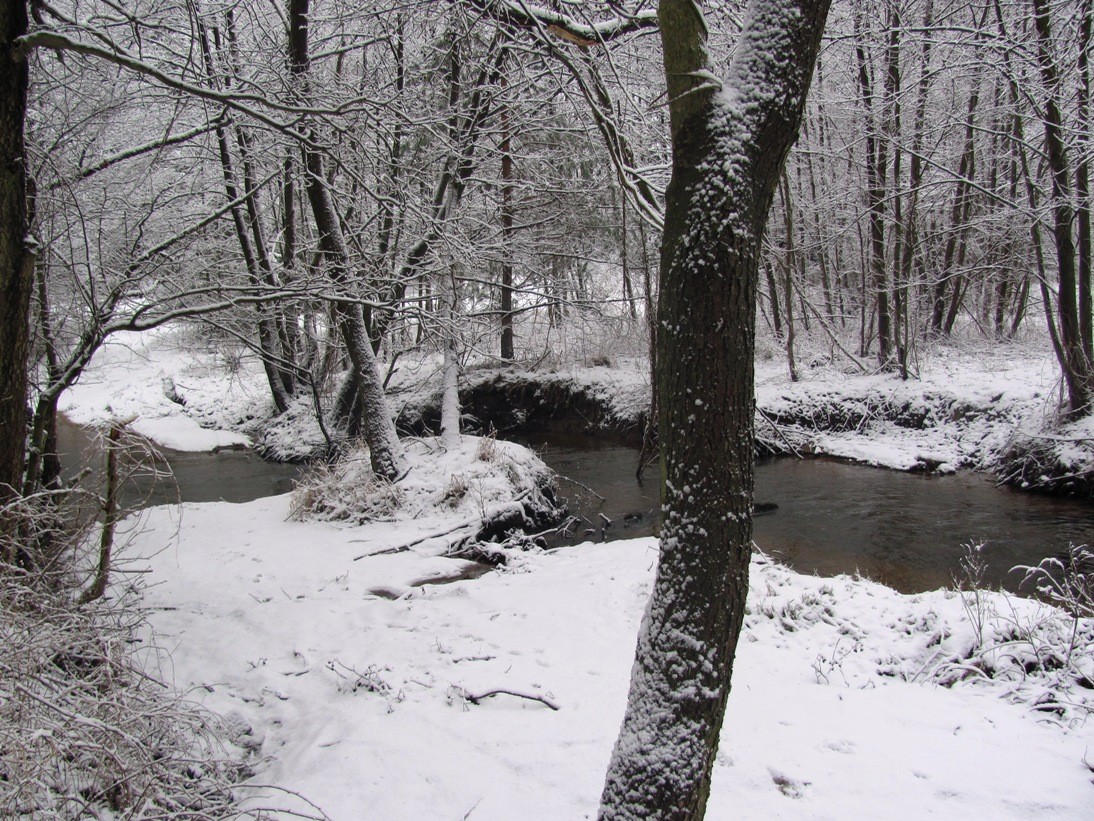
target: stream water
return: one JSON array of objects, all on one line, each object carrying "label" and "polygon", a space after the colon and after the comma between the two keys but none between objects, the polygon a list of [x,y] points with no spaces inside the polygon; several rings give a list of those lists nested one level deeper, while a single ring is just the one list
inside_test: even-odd
[{"label": "stream water", "polygon": [[[1022,574],[1007,572],[1016,565],[1033,564],[1074,544],[1094,544],[1094,504],[1017,492],[995,486],[990,477],[969,473],[944,476],[909,474],[820,459],[784,459],[762,461],[757,470],[756,502],[777,504],[777,509],[755,519],[754,540],[761,549],[801,572],[831,575],[856,572],[904,592],[918,592],[952,584],[965,543],[983,541],[987,584],[1017,590]],[[638,450],[608,436],[545,434],[526,441],[564,478],[559,485],[581,523],[564,543],[651,535],[657,530],[659,509],[656,465],[647,470],[645,482],[635,479]],[[172,478],[156,481],[146,473],[125,489],[125,500],[131,505],[224,500],[237,503],[289,491],[301,467],[267,462],[247,450],[212,453],[167,453]],[[63,421],[59,431],[60,445],[70,472],[85,464],[93,468],[100,459],[82,456],[91,440],[83,429]],[[592,488],[604,501],[582,488]]]},{"label": "stream water", "polygon": [[[1094,544],[1094,506],[1087,503],[1020,492],[996,486],[989,476],[967,472],[943,476],[904,473],[829,460],[780,458],[759,462],[756,475],[756,502],[777,504],[777,509],[754,518],[754,541],[763,551],[802,572],[829,575],[856,572],[906,593],[919,592],[953,584],[965,543],[983,541],[987,584],[1017,590],[1023,574],[1008,572],[1014,565],[1032,565],[1075,544]],[[531,443],[553,469],[606,497],[603,503],[574,483],[559,482],[573,512],[585,519],[572,540],[629,537],[654,533],[658,524],[658,466],[648,468],[642,484],[635,478],[638,450],[601,437],[567,435],[540,436]],[[601,512],[612,521],[606,527]]]}]

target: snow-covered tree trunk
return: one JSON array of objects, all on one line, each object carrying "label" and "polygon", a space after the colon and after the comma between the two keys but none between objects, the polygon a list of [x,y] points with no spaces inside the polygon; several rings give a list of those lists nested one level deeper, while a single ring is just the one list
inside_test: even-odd
[{"label": "snow-covered tree trunk", "polygon": [[657,579],[639,637],[626,714],[608,772],[601,805],[601,818],[700,818],[704,813],[746,597],[752,514],[755,302],[761,237],[788,150],[795,140],[829,4],[828,0],[753,0],[725,82],[716,79],[706,47],[707,29],[698,0],[660,0],[659,14],[671,115],[673,165],[662,248],[658,343],[663,522]]},{"label": "snow-covered tree trunk", "polygon": [[459,360],[457,346],[458,296],[455,275],[451,282],[451,291],[448,301],[448,324],[444,331],[444,358],[442,380],[441,425],[441,437],[443,446],[448,449],[454,449],[459,446],[460,432],[460,407],[458,389]]},{"label": "snow-covered tree trunk", "polygon": [[441,434],[442,444],[449,449],[453,449],[459,446],[460,432],[460,409],[458,393],[458,375],[459,365],[455,337],[446,340],[444,355],[444,363],[442,381]]},{"label": "snow-covered tree trunk", "polygon": [[0,57],[6,64],[0,75],[0,295],[0,432],[0,505],[16,496],[21,483],[25,457],[26,405],[30,300],[33,287],[33,253],[27,242],[28,222],[26,164],[23,131],[27,99],[28,71],[26,58],[15,61],[11,54],[13,42],[27,31],[26,5],[22,1],[6,3],[0,11]]},{"label": "snow-covered tree trunk", "polygon": [[[403,469],[403,452],[390,412],[361,304],[347,301],[334,303],[334,313],[355,374],[366,441],[369,447],[371,465],[374,473],[390,480],[396,479]],[[306,142],[303,147],[306,191],[319,235],[319,246],[330,265],[332,278],[341,286],[351,285],[350,256],[338,213],[329,189],[322,155]],[[309,96],[308,72],[310,64],[308,38],[309,0],[291,0],[288,6],[290,68],[299,84],[298,92],[305,101]]]}]

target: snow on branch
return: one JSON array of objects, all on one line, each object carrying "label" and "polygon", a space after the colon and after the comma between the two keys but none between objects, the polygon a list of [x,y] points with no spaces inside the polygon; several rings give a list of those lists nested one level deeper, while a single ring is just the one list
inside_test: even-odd
[{"label": "snow on branch", "polygon": [[465,0],[468,5],[495,20],[515,27],[527,29],[543,29],[557,37],[586,48],[644,29],[653,29],[657,27],[657,14],[655,9],[644,9],[627,12],[614,3],[610,4],[613,10],[622,12],[622,16],[599,22],[582,22],[562,13],[525,3],[521,0]]}]

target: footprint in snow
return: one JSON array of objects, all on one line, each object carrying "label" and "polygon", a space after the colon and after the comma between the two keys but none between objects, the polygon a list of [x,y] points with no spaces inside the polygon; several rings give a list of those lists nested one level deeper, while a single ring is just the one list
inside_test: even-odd
[{"label": "footprint in snow", "polygon": [[853,741],[845,740],[827,741],[823,746],[824,749],[843,754],[850,754],[854,752],[855,744]]},{"label": "footprint in snow", "polygon": [[779,771],[772,767],[768,766],[769,773],[774,783],[783,794],[791,798],[802,798],[805,788],[809,786],[811,782],[794,778],[787,775]]}]

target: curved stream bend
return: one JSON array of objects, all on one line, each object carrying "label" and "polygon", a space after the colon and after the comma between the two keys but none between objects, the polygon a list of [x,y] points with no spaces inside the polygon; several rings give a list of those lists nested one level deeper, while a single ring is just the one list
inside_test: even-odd
[{"label": "curved stream bend", "polygon": [[[778,504],[776,511],[756,518],[753,538],[761,549],[801,572],[828,575],[857,572],[907,594],[952,585],[964,543],[986,541],[987,584],[1017,589],[1021,574],[1007,572],[1015,565],[1033,564],[1074,544],[1094,544],[1094,506],[1080,502],[997,488],[988,477],[970,472],[940,477],[911,474],[821,459],[780,458],[761,462],[757,469],[757,502]],[[647,471],[645,484],[635,480],[638,449],[608,435],[545,433],[526,440],[553,470],[581,485],[560,481],[561,495],[569,497],[571,510],[583,519],[570,538],[555,544],[650,535],[656,531],[659,511],[656,467]],[[214,453],[168,453],[174,481],[153,482],[148,476],[127,491],[129,505],[216,501],[244,502],[289,491],[302,466],[269,462],[246,450]],[[60,428],[60,447],[70,468],[84,465],[81,455],[91,440],[83,429],[64,421]],[[606,499],[602,503],[580,486],[587,486]]]}]

